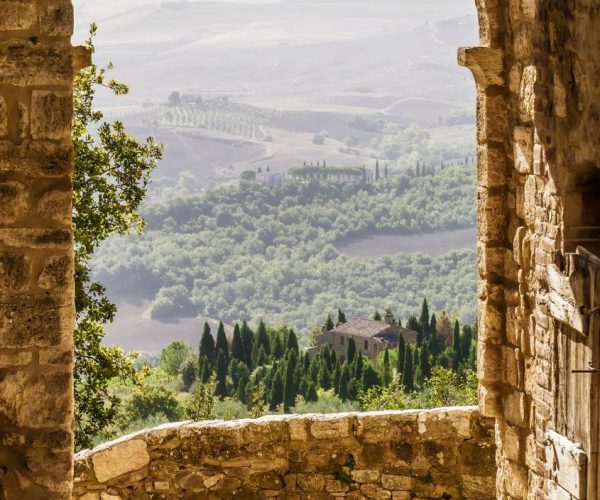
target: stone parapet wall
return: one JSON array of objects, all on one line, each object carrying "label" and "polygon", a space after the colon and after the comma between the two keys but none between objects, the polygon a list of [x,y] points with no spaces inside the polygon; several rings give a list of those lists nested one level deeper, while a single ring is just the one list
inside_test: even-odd
[{"label": "stone parapet wall", "polygon": [[271,416],[255,420],[192,422],[176,423],[137,433],[78,454],[75,458],[74,498],[84,500],[150,498],[299,498],[314,499],[344,497],[385,499],[438,498],[495,499],[496,470],[493,420],[480,416],[477,407],[460,407],[420,411],[353,413],[325,415]]}]

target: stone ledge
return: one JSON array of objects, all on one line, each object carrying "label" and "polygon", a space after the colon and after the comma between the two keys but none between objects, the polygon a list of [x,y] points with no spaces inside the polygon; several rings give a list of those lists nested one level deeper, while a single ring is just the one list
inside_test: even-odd
[{"label": "stone ledge", "polygon": [[331,495],[351,498],[376,497],[387,498],[416,495],[420,498],[441,498],[445,493],[455,497],[457,491],[471,492],[465,498],[495,498],[495,451],[493,421],[481,416],[478,407],[453,407],[422,410],[342,413],[338,414],[280,415],[232,421],[178,422],[139,432],[79,453],[75,458],[74,498],[100,498],[101,493],[127,499],[128,491],[177,497],[188,494],[229,496],[234,492],[248,498],[268,496],[301,497]]}]

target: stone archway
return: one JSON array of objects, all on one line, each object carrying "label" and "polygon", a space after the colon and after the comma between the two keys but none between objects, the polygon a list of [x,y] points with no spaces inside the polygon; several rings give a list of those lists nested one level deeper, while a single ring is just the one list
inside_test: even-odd
[{"label": "stone archway", "polygon": [[[459,59],[474,72],[478,88],[478,254],[481,346],[479,356],[480,400],[483,413],[496,418],[498,451],[498,498],[518,498],[569,495],[573,498],[597,498],[597,434],[576,441],[580,432],[561,416],[565,399],[560,388],[572,383],[561,348],[566,336],[589,348],[592,363],[599,338],[590,266],[569,271],[566,261],[582,261],[574,257],[577,244],[585,244],[597,251],[600,229],[595,179],[600,160],[600,82],[596,76],[600,63],[600,3],[596,0],[545,2],[538,0],[477,0],[481,29],[481,47],[461,50]],[[79,59],[71,46],[73,15],[70,0],[0,0],[0,293],[0,495],[9,498],[69,498],[72,479],[72,333],[74,319],[70,212],[72,155],[70,137],[73,75]],[[584,394],[574,402],[591,407],[598,386],[596,382],[587,402]]]}]

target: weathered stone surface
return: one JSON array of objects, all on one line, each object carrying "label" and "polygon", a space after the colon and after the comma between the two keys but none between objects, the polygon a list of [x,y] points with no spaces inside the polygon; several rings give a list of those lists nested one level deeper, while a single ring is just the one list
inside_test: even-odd
[{"label": "weathered stone surface", "polygon": [[[28,373],[23,371],[9,372],[0,372],[0,415],[20,426],[33,428],[46,427],[50,428],[67,424],[70,420],[70,409],[72,402],[72,396],[70,388],[70,373]],[[36,401],[35,405],[30,403]]]},{"label": "weathered stone surface", "polygon": [[8,113],[6,101],[4,97],[0,96],[0,139],[8,134]]},{"label": "weathered stone surface", "polygon": [[51,36],[71,36],[73,31],[73,8],[70,0],[55,0],[54,2],[43,7],[39,15],[39,21],[42,32],[46,35]]},{"label": "weathered stone surface", "polygon": [[31,122],[31,133],[33,138],[37,140],[58,140],[70,137],[71,118],[72,96],[69,92],[35,91],[32,93]]},{"label": "weathered stone surface", "polygon": [[150,462],[150,455],[148,454],[146,442],[140,438],[133,439],[125,439],[105,445],[92,455],[91,460],[93,467],[93,471],[98,482],[103,483],[127,473],[135,471],[149,464]]},{"label": "weathered stone surface", "polygon": [[[21,295],[11,299],[0,299],[0,348],[50,347],[63,345],[70,334],[73,326],[73,312],[69,303],[62,304],[52,297],[41,297],[25,295]],[[58,299],[64,302],[70,299],[67,297]]]},{"label": "weathered stone surface", "polygon": [[[334,415],[274,416],[242,421],[168,424],[152,430],[138,433],[77,456],[75,499],[94,493],[100,488],[107,488],[124,497],[137,488],[152,497],[169,496],[175,498],[197,495],[202,498],[229,498],[233,491],[239,498],[405,498],[417,489],[421,498],[441,498],[448,492],[456,499],[464,477],[479,477],[491,484],[495,483],[494,441],[491,421],[482,418],[476,408],[447,408],[442,410],[358,413]],[[389,441],[384,441],[380,433],[388,429]],[[291,427],[302,439],[292,438]],[[231,434],[223,447],[220,439]],[[327,432],[324,423],[334,423]],[[417,431],[418,422],[424,424]],[[326,433],[334,438],[323,438]],[[413,450],[424,450],[419,455]],[[444,427],[452,432],[440,431]],[[473,453],[472,461],[466,460]]]},{"label": "weathered stone surface", "polygon": [[[20,217],[26,213],[28,209],[27,202],[27,193],[23,184],[15,181],[11,181],[7,182],[0,182],[0,220],[6,224],[12,224]],[[1,108],[0,110],[0,117],[1,115]]]},{"label": "weathered stone surface", "polygon": [[[544,455],[545,432],[552,425],[570,436],[587,436],[592,431],[588,424],[599,416],[590,411],[589,395],[595,392],[584,377],[572,379],[570,367],[598,357],[597,347],[584,336],[589,335],[573,298],[585,288],[584,279],[560,275],[579,244],[600,256],[599,205],[586,191],[598,191],[598,167],[600,163],[600,138],[589,132],[600,127],[600,80],[596,78],[600,55],[597,44],[590,43],[590,34],[600,30],[597,2],[590,0],[556,3],[531,0],[477,1],[482,47],[459,50],[459,61],[472,69],[478,88],[478,202],[479,338],[478,371],[481,412],[497,418],[498,476],[496,493],[489,482],[465,475],[463,482],[465,495],[479,499],[479,485],[485,485],[484,498],[554,498],[562,488],[555,460]],[[585,301],[596,304],[600,298],[588,287]],[[581,265],[578,272],[597,274]],[[477,449],[472,447],[467,456],[477,456]],[[573,339],[574,330],[584,337]]]},{"label": "weathered stone surface", "polygon": [[4,0],[0,2],[0,12],[2,12],[2,16],[0,16],[0,30],[19,30],[31,28],[37,22],[36,9],[36,2],[32,0]]},{"label": "weathered stone surface", "polygon": [[36,43],[29,39],[14,39],[0,42],[0,85],[13,85],[19,87],[64,85],[73,78],[72,56],[70,43],[58,44]]}]

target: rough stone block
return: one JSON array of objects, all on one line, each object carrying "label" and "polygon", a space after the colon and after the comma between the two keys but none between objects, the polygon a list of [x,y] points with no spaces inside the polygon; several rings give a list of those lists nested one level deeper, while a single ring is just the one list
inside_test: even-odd
[{"label": "rough stone block", "polygon": [[70,409],[72,404],[71,379],[71,373],[46,373],[4,372],[0,371],[0,415],[4,415],[8,420],[19,426],[33,428],[45,427],[49,428],[64,425],[70,422]]},{"label": "rough stone block", "polygon": [[73,78],[72,54],[70,42],[60,43],[35,43],[31,40],[16,40],[0,41],[0,85],[13,85],[18,87],[37,86],[64,86],[68,89]]},{"label": "rough stone block", "polygon": [[403,490],[410,491],[412,487],[413,482],[412,477],[394,475],[386,474],[382,474],[382,484],[385,489],[390,490]]},{"label": "rough stone block", "polygon": [[351,475],[354,482],[361,483],[368,483],[372,482],[375,483],[380,481],[381,475],[380,471],[376,470],[368,470],[352,470]]},{"label": "rough stone block", "polygon": [[533,66],[526,66],[523,70],[520,87],[520,94],[519,107],[521,120],[525,123],[531,123],[533,120],[535,112],[535,86],[537,79],[537,67]]},{"label": "rough stone block", "polygon": [[473,407],[458,407],[450,409],[438,409],[431,411],[424,411],[419,414],[418,421],[418,431],[421,438],[425,440],[438,441],[451,438],[458,438],[467,439],[471,437],[471,419]]},{"label": "rough stone block", "polygon": [[7,182],[0,182],[0,223],[7,224],[13,224],[17,219],[25,214],[28,209],[27,203],[28,197],[24,184],[14,181],[9,181]]},{"label": "rough stone block", "polygon": [[69,139],[71,132],[72,98],[71,93],[65,92],[38,91],[32,92],[31,121],[31,133],[33,138],[43,140],[48,139],[52,140]]},{"label": "rough stone block", "polygon": [[528,410],[527,399],[525,393],[521,391],[514,391],[511,393],[507,394],[504,400],[504,413],[507,424],[524,428],[527,427],[528,421]]},{"label": "rough stone block", "polygon": [[91,458],[95,475],[99,483],[104,483],[110,480],[142,468],[149,464],[150,460],[146,443],[143,439],[132,439],[129,437],[113,442],[99,449]]},{"label": "rough stone block", "polygon": [[503,146],[494,144],[484,144],[477,147],[478,165],[478,185],[482,187],[491,188],[497,188],[505,185],[507,181],[507,161]]},{"label": "rough stone block", "polygon": [[72,234],[70,230],[64,229],[31,229],[27,228],[23,229],[6,229],[0,228],[0,247],[17,248],[57,249],[70,249],[72,242]]},{"label": "rough stone block", "polygon": [[[8,112],[6,100],[0,95],[0,137],[4,137],[4,136],[8,135]],[[0,6],[1,9],[1,3]]]},{"label": "rough stone block", "polygon": [[65,224],[69,224],[71,220],[71,206],[72,204],[70,192],[54,190],[43,196],[38,205],[38,213],[43,217]]},{"label": "rough stone block", "polygon": [[42,297],[27,295],[20,295],[8,299],[0,300],[0,348],[22,348],[59,346],[64,344],[65,338],[71,334],[74,322],[73,314],[70,297],[59,298],[67,304],[61,304],[51,297]]},{"label": "rough stone block", "polygon": [[337,439],[349,437],[352,431],[352,418],[346,415],[343,414],[339,415],[327,415],[316,417],[315,418],[311,425],[311,434],[317,439]]},{"label": "rough stone block", "polygon": [[47,258],[41,273],[38,279],[38,287],[48,290],[52,289],[65,291],[66,288],[71,289],[73,284],[73,261],[70,255],[54,255]]},{"label": "rough stone block", "polygon": [[484,93],[479,94],[477,102],[477,140],[480,145],[490,142],[502,143],[505,139],[508,124],[507,113],[508,108],[505,96],[501,88],[491,87]]},{"label": "rough stone block", "polygon": [[391,498],[391,492],[385,490],[380,486],[376,484],[370,483],[361,485],[361,492],[366,496],[371,499],[378,500],[385,500]]},{"label": "rough stone block", "polygon": [[524,174],[528,174],[532,172],[533,166],[533,129],[530,127],[516,127],[514,130],[514,155],[515,167],[518,172]]},{"label": "rough stone block", "polygon": [[25,141],[21,144],[17,145],[9,141],[0,141],[0,172],[17,172],[21,175],[51,178],[66,177],[72,170],[72,151],[69,143],[58,143],[43,141]]},{"label": "rough stone block", "polygon": [[8,350],[6,351],[0,351],[0,366],[3,367],[24,366],[29,364],[32,362],[33,356],[31,352],[27,351],[20,351]]},{"label": "rough stone block", "polygon": [[499,346],[485,343],[484,341],[480,341],[478,349],[478,362],[477,371],[479,381],[488,383],[501,382],[503,381],[503,366],[501,352]]},{"label": "rough stone block", "polygon": [[39,22],[42,33],[49,36],[61,36],[70,37],[73,32],[73,26],[74,20],[72,4],[70,0],[63,0],[61,1],[55,1],[49,5],[43,6],[39,16]]},{"label": "rough stone block", "polygon": [[0,254],[0,297],[8,292],[16,292],[24,290],[28,286],[31,275],[31,265],[30,260],[26,255],[8,252]]},{"label": "rough stone block", "polygon": [[7,0],[3,1],[0,1],[0,11],[2,14],[0,17],[0,31],[23,30],[31,28],[37,22],[36,9],[36,2],[32,0]]}]

